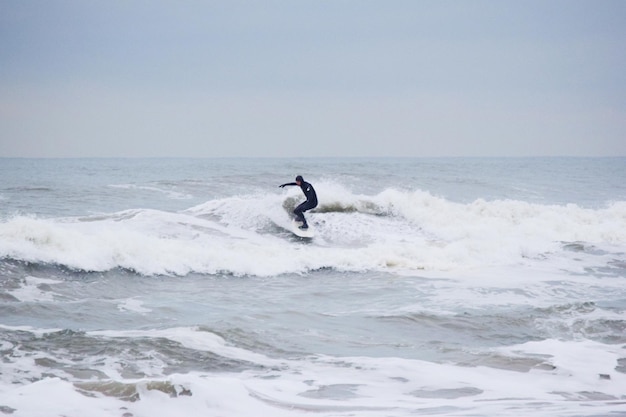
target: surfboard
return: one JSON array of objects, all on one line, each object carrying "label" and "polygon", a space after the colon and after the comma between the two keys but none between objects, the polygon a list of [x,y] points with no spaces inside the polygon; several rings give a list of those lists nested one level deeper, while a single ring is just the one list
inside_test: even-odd
[{"label": "surfboard", "polygon": [[302,225],[302,223],[295,220],[293,220],[291,224],[291,229],[290,229],[292,233],[299,237],[306,238],[313,238],[314,236],[314,232],[311,226],[309,225],[308,229],[303,230],[298,227]]}]

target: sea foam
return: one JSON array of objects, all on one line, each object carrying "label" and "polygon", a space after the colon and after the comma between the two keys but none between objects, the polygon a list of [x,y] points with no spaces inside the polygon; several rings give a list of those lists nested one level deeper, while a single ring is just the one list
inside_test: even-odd
[{"label": "sea foam", "polygon": [[389,189],[375,195],[354,194],[336,185],[321,183],[318,187],[322,202],[307,215],[317,234],[312,242],[297,241],[288,231],[291,208],[299,201],[297,193],[234,196],[212,200],[180,212],[171,212],[149,209],[136,209],[96,216],[61,218],[12,217],[0,223],[0,256],[28,262],[53,264],[86,271],[103,271],[119,268],[128,269],[145,275],[201,273],[268,276],[327,268],[346,271],[387,270],[446,270],[484,266],[524,264],[568,257],[567,245],[578,244],[593,251],[581,250],[576,256],[594,261],[626,250],[626,202],[617,202],[600,209],[582,208],[576,205],[545,205],[512,200],[478,200],[465,204],[450,201],[420,190],[408,191]]}]

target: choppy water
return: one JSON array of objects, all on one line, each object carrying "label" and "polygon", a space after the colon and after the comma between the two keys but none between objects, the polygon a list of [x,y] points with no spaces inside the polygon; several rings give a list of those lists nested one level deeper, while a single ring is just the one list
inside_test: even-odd
[{"label": "choppy water", "polygon": [[[260,416],[550,415],[575,416],[626,415],[626,158],[539,158],[535,159],[85,159],[64,160],[0,159],[0,391],[0,412],[16,416]],[[303,241],[289,233],[289,210],[303,199],[298,188],[280,190],[277,185],[291,180],[300,173],[316,187],[321,205],[307,215],[317,237]]]}]

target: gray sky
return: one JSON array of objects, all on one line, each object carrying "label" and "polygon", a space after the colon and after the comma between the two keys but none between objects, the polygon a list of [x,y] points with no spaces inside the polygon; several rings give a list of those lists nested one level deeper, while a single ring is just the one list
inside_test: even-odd
[{"label": "gray sky", "polygon": [[300,156],[539,156],[552,155],[597,156],[626,155],[626,0],[558,0],[492,1],[402,0],[162,1],[0,0],[0,156],[11,157]]}]

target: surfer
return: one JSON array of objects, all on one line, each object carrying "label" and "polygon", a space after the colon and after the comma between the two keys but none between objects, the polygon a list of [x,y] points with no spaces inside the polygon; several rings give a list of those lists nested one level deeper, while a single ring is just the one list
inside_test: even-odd
[{"label": "surfer", "polygon": [[306,197],[306,201],[300,204],[294,209],[293,213],[295,214],[296,220],[303,224],[298,228],[304,230],[308,229],[308,225],[305,218],[303,213],[308,210],[312,209],[316,207],[318,203],[316,193],[312,185],[304,180],[302,176],[298,175],[295,180],[295,182],[282,184],[278,187],[282,188],[286,186],[299,186]]}]

